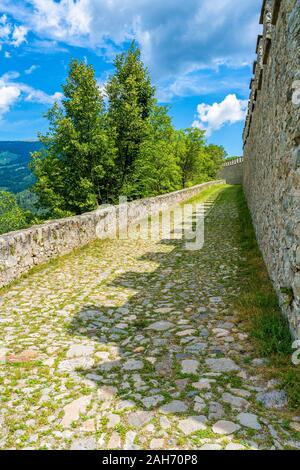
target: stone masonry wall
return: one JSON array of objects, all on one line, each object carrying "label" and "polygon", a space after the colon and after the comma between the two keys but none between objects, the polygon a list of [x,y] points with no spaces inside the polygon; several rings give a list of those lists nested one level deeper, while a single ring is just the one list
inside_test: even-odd
[{"label": "stone masonry wall", "polygon": [[218,175],[218,178],[223,179],[225,180],[227,184],[237,185],[236,184],[242,185],[243,183],[243,158],[239,158],[237,159],[232,161],[226,162],[220,171]]},{"label": "stone masonry wall", "polygon": [[127,216],[124,211],[124,205],[105,207],[82,215],[51,221],[23,230],[13,232],[0,236],[0,287],[4,286],[20,276],[34,266],[44,263],[57,256],[69,253],[75,248],[81,247],[98,238],[104,238],[116,230],[116,221],[120,228],[124,228],[130,224],[147,216],[150,211],[154,214],[165,210],[198,194],[209,187],[217,184],[224,183],[224,181],[213,181],[157,197],[133,201],[127,205]]},{"label": "stone masonry wall", "polygon": [[282,310],[288,317],[293,335],[297,337],[300,333],[300,120],[300,0],[264,0],[260,19],[263,26],[263,34],[257,39],[257,59],[254,63],[248,114],[244,131],[244,188],[255,227],[258,242],[270,275],[279,297]]}]

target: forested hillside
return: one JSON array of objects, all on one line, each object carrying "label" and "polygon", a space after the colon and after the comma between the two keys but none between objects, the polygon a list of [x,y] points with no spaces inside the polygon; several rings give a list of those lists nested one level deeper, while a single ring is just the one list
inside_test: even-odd
[{"label": "forested hillside", "polygon": [[30,158],[30,153],[39,150],[42,145],[38,142],[10,141],[11,142],[5,141],[0,143],[0,190],[10,191],[8,192],[18,193],[23,191],[30,187],[34,183],[35,179],[28,166]]}]

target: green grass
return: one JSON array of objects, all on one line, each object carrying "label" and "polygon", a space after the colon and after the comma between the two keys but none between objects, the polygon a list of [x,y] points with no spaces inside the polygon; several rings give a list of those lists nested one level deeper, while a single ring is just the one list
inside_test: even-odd
[{"label": "green grass", "polygon": [[218,197],[227,186],[228,185],[222,184],[218,184],[212,186],[207,189],[203,190],[203,191],[192,198],[188,200],[183,202],[182,204],[191,203],[200,203],[211,197]]},{"label": "green grass", "polygon": [[293,366],[291,361],[292,351],[291,345],[292,341],[287,320],[282,314],[278,303],[278,299],[270,280],[256,240],[251,218],[243,192],[241,187],[233,187],[224,192],[229,196],[233,196],[238,207],[239,217],[238,235],[243,259],[240,263],[239,270],[239,277],[241,285],[241,293],[234,301],[236,309],[240,317],[246,325],[257,355],[268,358],[270,362],[270,366],[266,368],[266,372],[279,379],[283,387],[288,393],[290,408],[300,410],[300,372],[299,367]]}]

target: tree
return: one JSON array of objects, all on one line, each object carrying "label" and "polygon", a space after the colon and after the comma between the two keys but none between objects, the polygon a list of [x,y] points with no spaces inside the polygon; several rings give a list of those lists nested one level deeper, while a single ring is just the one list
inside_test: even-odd
[{"label": "tree", "polygon": [[[85,212],[94,209],[100,204],[115,201],[120,194],[125,194],[132,198],[154,196],[214,178],[223,158],[224,149],[212,145],[206,146],[204,131],[194,128],[176,131],[168,114],[169,108],[158,105],[154,97],[155,90],[151,83],[150,76],[141,59],[140,49],[133,42],[127,52],[116,56],[115,62],[115,73],[109,78],[106,90],[108,101],[107,110],[95,77],[93,68],[75,60],[71,62],[68,78],[63,86],[64,96],[61,105],[54,104],[47,114],[49,122],[49,131],[39,137],[43,148],[32,155],[31,167],[37,180],[32,189],[36,196],[36,200],[47,212],[35,212],[39,217],[62,217]],[[32,197],[24,195],[20,200],[24,204],[34,203]]]},{"label": "tree", "polygon": [[188,128],[182,131],[177,131],[177,154],[179,159],[179,163],[181,170],[181,182],[182,188],[186,187],[188,183],[192,183],[197,175],[199,174],[199,164],[200,160],[205,144],[205,131],[201,130],[197,128]]},{"label": "tree", "polygon": [[18,205],[15,196],[11,193],[4,191],[0,191],[0,233],[3,234],[12,231],[18,230],[27,226],[31,222],[34,220],[30,212],[22,210]]},{"label": "tree", "polygon": [[49,121],[49,132],[45,135],[40,135],[40,140],[43,146],[42,150],[33,154],[31,167],[37,179],[37,183],[33,186],[33,191],[37,194],[42,206],[49,208],[51,216],[62,216],[80,213],[94,209],[100,204],[109,200],[111,185],[110,176],[114,169],[115,151],[111,135],[108,131],[103,99],[96,81],[93,68],[75,60],[70,63],[69,75],[63,89],[65,98],[62,102],[62,108],[55,104],[47,114]]},{"label": "tree", "polygon": [[175,149],[175,134],[171,119],[168,115],[168,107],[160,106],[155,105],[150,116],[150,122],[148,136],[141,144],[139,154],[135,161],[132,176],[124,190],[126,194],[132,198],[150,197],[179,189],[181,174]]},{"label": "tree", "polygon": [[149,120],[154,103],[154,95],[155,89],[151,85],[151,80],[148,72],[141,59],[141,54],[139,49],[133,41],[128,51],[129,52],[117,55],[114,63],[116,70],[115,74],[111,76],[106,87],[109,105],[108,115],[111,129],[114,131],[117,150],[116,186],[120,191],[124,184],[127,184],[133,171],[135,161],[139,156],[140,149],[143,142],[147,136],[149,131]]},{"label": "tree", "polygon": [[223,164],[227,154],[225,150],[222,146],[214,145],[215,144],[210,144],[205,147],[205,150],[202,158],[200,161],[200,174],[202,174],[205,181],[211,180],[216,178],[218,172],[221,168]]}]

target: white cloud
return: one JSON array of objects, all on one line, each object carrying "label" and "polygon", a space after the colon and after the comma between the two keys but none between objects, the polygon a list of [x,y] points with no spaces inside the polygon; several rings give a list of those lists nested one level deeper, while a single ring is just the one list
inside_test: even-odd
[{"label": "white cloud", "polygon": [[7,21],[7,16],[5,15],[1,15],[0,18],[0,23],[1,25],[6,23]]},{"label": "white cloud", "polygon": [[0,18],[0,45],[5,44],[12,45],[10,46],[18,47],[25,42],[27,42],[26,37],[28,32],[28,28],[23,25],[13,25],[8,19],[7,15],[2,15]]},{"label": "white cloud", "polygon": [[18,99],[20,95],[20,91],[17,86],[10,85],[6,86],[5,84],[1,85],[1,80],[0,83],[0,120],[4,114],[8,112],[13,105]]},{"label": "white cloud", "polygon": [[59,92],[50,95],[41,90],[36,89],[26,84],[15,81],[21,76],[18,72],[8,72],[0,77],[0,118],[2,118],[5,113],[9,112],[11,108],[17,101],[22,100],[28,102],[38,103],[47,105],[51,105],[56,101],[61,101],[63,95]]},{"label": "white cloud", "polygon": [[7,21],[7,17],[6,15],[2,15],[0,18],[0,38],[1,42],[3,41],[7,41],[11,33],[11,26]]},{"label": "white cloud", "polygon": [[36,89],[24,84],[18,84],[19,88],[21,92],[25,94],[24,99],[24,101],[29,102],[38,103],[47,105],[51,105],[55,102],[57,101],[61,101],[63,95],[59,92],[57,92],[52,95],[50,95],[40,90]]},{"label": "white cloud", "polygon": [[261,5],[261,0],[242,1],[238,0],[183,0],[60,0],[32,0],[28,2],[21,0],[0,0],[1,10],[11,16],[35,34],[41,40],[56,41],[71,45],[89,47],[107,54],[109,60],[111,49],[116,50],[126,41],[136,37],[142,48],[143,58],[157,77],[168,77],[206,66],[214,67],[217,62],[237,66],[249,61],[249,56],[254,53],[254,48],[258,27],[258,17]]},{"label": "white cloud", "polygon": [[6,51],[5,50],[4,57],[7,59],[11,58],[11,56],[10,52]]},{"label": "white cloud", "polygon": [[[0,0],[0,10],[5,13],[3,23],[14,22],[31,32],[30,40],[25,46],[28,53],[55,53],[59,51],[68,52],[67,46],[78,46],[92,49],[105,58],[107,62],[112,62],[115,54],[123,49],[126,42],[135,38],[141,47],[143,59],[148,67],[158,89],[159,99],[167,103],[176,97],[189,96],[200,96],[218,91],[224,94],[236,93],[245,97],[247,92],[241,83],[248,85],[250,73],[249,66],[254,58],[254,47],[259,29],[258,20],[262,0],[241,1],[237,0],[74,0]],[[225,69],[233,73],[224,82],[220,76],[214,80],[217,71]],[[247,71],[242,75],[232,79],[235,71],[243,68]],[[14,42],[16,46],[21,40],[26,41],[26,33]]]},{"label": "white cloud", "polygon": [[227,68],[221,72],[218,70],[200,70],[195,73],[179,74],[174,80],[164,82],[160,82],[157,95],[159,102],[170,102],[174,97],[197,96],[202,96],[212,94],[217,92],[226,94],[230,90],[234,90],[243,95],[248,94],[248,70],[243,70],[238,77],[233,76],[232,71]]},{"label": "white cloud", "polygon": [[26,37],[28,30],[27,28],[21,25],[22,26],[14,26],[11,43],[14,47],[19,47],[22,43],[27,42]]},{"label": "white cloud", "polygon": [[192,125],[201,129],[205,130],[208,136],[225,125],[228,124],[233,124],[244,120],[246,115],[248,100],[239,100],[235,94],[228,94],[222,102],[209,105],[204,103],[197,105],[197,111],[198,115],[197,118]]},{"label": "white cloud", "polygon": [[25,70],[25,74],[28,75],[32,74],[35,70],[39,68],[37,65],[32,65],[32,66]]}]

